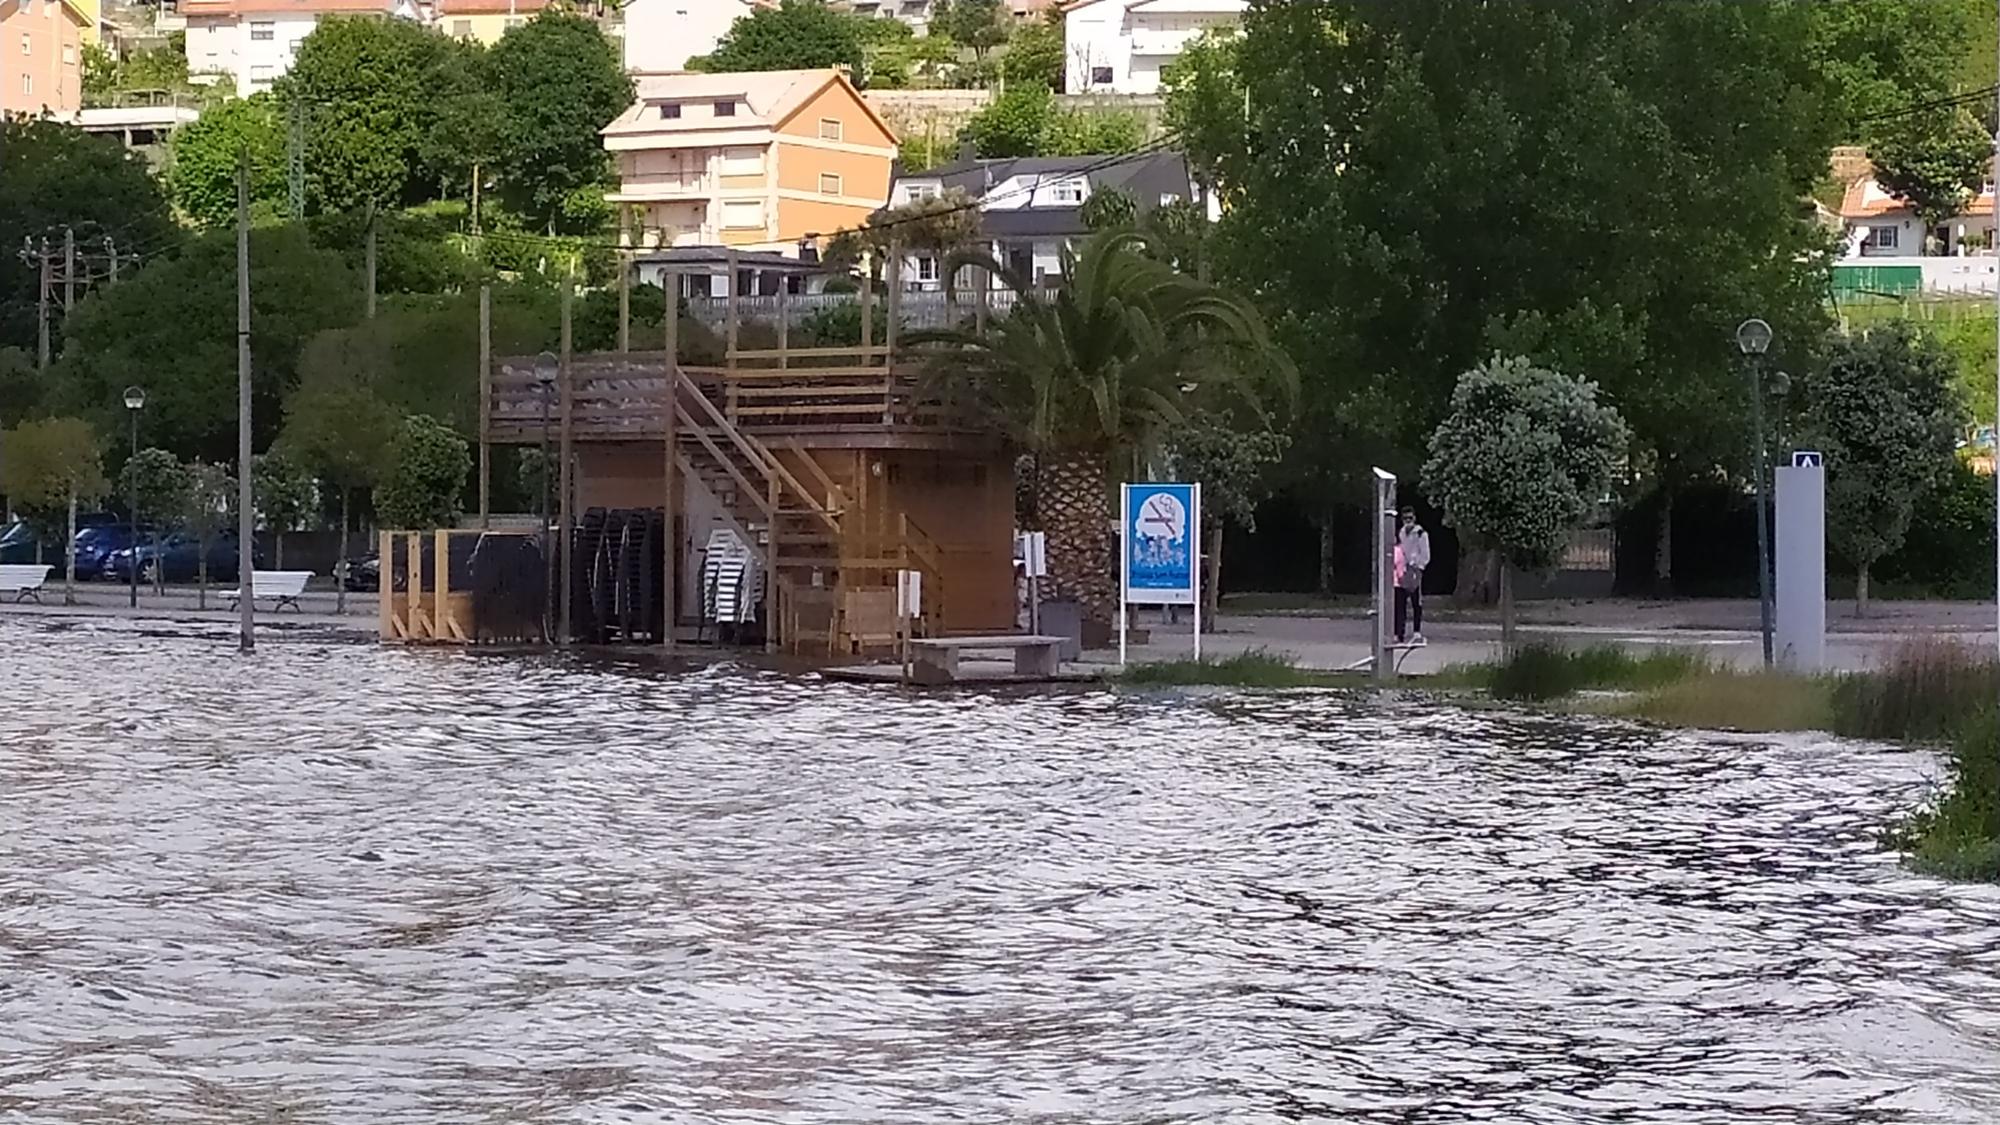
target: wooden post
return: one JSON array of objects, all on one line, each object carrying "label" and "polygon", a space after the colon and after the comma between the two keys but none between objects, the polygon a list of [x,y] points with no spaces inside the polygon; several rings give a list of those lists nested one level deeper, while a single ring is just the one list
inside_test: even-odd
[{"label": "wooden post", "polygon": [[558,554],[560,587],[558,644],[566,648],[571,642],[573,580],[571,555],[573,522],[572,501],[573,423],[572,308],[573,282],[565,278],[561,292],[561,315],[559,369],[560,406],[561,412],[558,510],[559,514]]},{"label": "wooden post", "polygon": [[449,533],[444,529],[436,529],[433,533],[433,546],[436,572],[433,586],[432,611],[433,640],[451,641],[450,618],[448,606],[450,592],[449,571]]},{"label": "wooden post", "polygon": [[789,367],[788,349],[789,333],[787,292],[789,282],[789,278],[781,278],[776,297],[777,339],[779,352],[778,366],[781,370]]},{"label": "wooden post", "polygon": [[393,537],[391,531],[378,531],[378,572],[380,576],[378,598],[378,640],[385,641],[395,639],[393,621],[396,595],[393,580]]},{"label": "wooden post", "polygon": [[862,366],[870,366],[870,350],[873,345],[873,298],[874,262],[872,255],[864,262],[860,292],[861,337],[860,341]]},{"label": "wooden post", "polygon": [[767,604],[766,609],[765,651],[773,654],[777,649],[778,636],[779,562],[779,505],[780,497],[777,475],[767,470],[767,501],[769,505],[769,514],[767,518],[766,569],[767,586],[766,591]]},{"label": "wooden post", "polygon": [[492,389],[491,372],[491,287],[483,284],[480,289],[479,316],[479,478],[478,483],[479,525],[483,531],[490,527],[491,443],[490,430]]},{"label": "wooden post", "polygon": [[894,425],[895,350],[897,342],[901,299],[901,267],[902,255],[900,242],[892,239],[887,267],[887,288],[884,363],[883,425]]},{"label": "wooden post", "polygon": [[677,354],[678,334],[678,275],[670,270],[663,275],[665,295],[665,337],[667,385],[664,415],[664,533],[663,634],[665,649],[671,653],[675,649],[676,607],[680,566],[679,533],[679,483],[677,477],[677,459],[680,376]]},{"label": "wooden post", "polygon": [[620,270],[618,284],[619,311],[617,349],[622,354],[630,351],[630,275],[632,262],[628,253],[621,251],[618,256]]},{"label": "wooden post", "polygon": [[737,355],[739,344],[738,271],[736,251],[725,250],[725,260],[728,277],[725,302],[726,318],[725,363],[726,373],[726,416],[733,425],[737,419],[737,388],[735,374],[738,362]]}]

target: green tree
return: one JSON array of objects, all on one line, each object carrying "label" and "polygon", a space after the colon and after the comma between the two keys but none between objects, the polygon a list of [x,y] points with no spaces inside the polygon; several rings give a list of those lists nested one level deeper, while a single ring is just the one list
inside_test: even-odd
[{"label": "green tree", "polygon": [[253,458],[253,487],[258,523],[273,536],[276,569],[284,569],[285,533],[304,529],[319,509],[317,485],[310,471],[281,447]]},{"label": "green tree", "polygon": [[[229,231],[195,237],[178,256],[154,261],[117,285],[90,294],[71,315],[71,332],[50,391],[59,409],[96,419],[109,431],[123,426],[121,391],[140,372],[147,390],[146,427],[160,445],[186,456],[223,460],[236,451],[236,311],[235,238]],[[360,319],[360,285],[336,254],[314,248],[300,224],[256,228],[251,235],[253,416],[257,446],[266,447],[278,428],[282,401],[294,382],[300,346],[317,331]]]},{"label": "green tree", "polygon": [[[103,473],[98,436],[86,420],[59,417],[21,423],[0,439],[0,493],[6,494],[42,531],[37,540],[38,561],[51,532],[65,527],[65,604],[74,604],[75,564],[74,543],[79,502],[96,500],[109,489]],[[66,526],[61,514],[67,512]]]},{"label": "green tree", "polygon": [[[195,540],[197,548],[197,609],[205,609],[210,576],[208,562],[212,545],[226,530],[235,526],[238,491],[236,479],[227,466],[198,460],[187,467],[188,489],[186,495],[187,503],[182,523]],[[239,551],[251,551],[251,544],[239,544]]]},{"label": "green tree", "polygon": [[1866,613],[1874,563],[1901,547],[1917,501],[1947,478],[1965,413],[1956,392],[1953,360],[1941,347],[1906,324],[1895,324],[1836,341],[1828,362],[1803,380],[1802,440],[1827,454],[1827,528],[1833,548],[1856,568],[1857,615]]},{"label": "green tree", "polygon": [[1058,17],[1027,23],[1016,29],[1008,40],[1001,62],[1001,73],[1008,86],[1039,86],[1052,90],[1060,89],[1064,81],[1065,39],[1063,26]]},{"label": "green tree", "polygon": [[759,7],[737,20],[709,56],[689,60],[689,69],[713,73],[801,69],[840,68],[857,77],[865,74],[863,17],[834,10],[814,0],[781,0],[778,7]]},{"label": "green tree", "polygon": [[1219,609],[1225,526],[1230,521],[1246,531],[1255,531],[1257,505],[1270,494],[1274,473],[1290,441],[1289,434],[1270,428],[1264,419],[1237,420],[1229,414],[1197,409],[1172,430],[1168,440],[1175,479],[1201,483],[1205,620],[1212,628]]},{"label": "green tree", "polygon": [[[338,490],[340,501],[340,535],[336,568],[344,574],[352,519],[351,505],[354,491],[371,487],[379,480],[400,424],[397,413],[351,370],[308,368],[298,387],[286,401],[284,429],[278,447]],[[337,613],[345,612],[345,582],[337,583]]]},{"label": "green tree", "polygon": [[969,120],[962,133],[981,157],[994,158],[1030,156],[1076,156],[1125,153],[1137,150],[1143,141],[1144,125],[1136,115],[1117,111],[1062,108],[1051,90],[1035,84],[1010,88]]},{"label": "green tree", "polygon": [[1088,229],[1096,231],[1126,228],[1136,225],[1138,218],[1138,201],[1128,192],[1112,185],[1094,189],[1081,208],[1079,218]]},{"label": "green tree", "polygon": [[508,107],[491,76],[491,57],[468,50],[460,65],[448,68],[441,77],[435,118],[418,151],[423,164],[436,179],[438,195],[447,198],[466,198],[472,206],[470,215],[474,231],[479,231],[485,184],[494,179],[506,142],[505,130],[509,123]]},{"label": "green tree", "polygon": [[1263,300],[1277,333],[1302,364],[1302,417],[1288,465],[1295,488],[1326,499],[1329,516],[1363,484],[1356,468],[1374,462],[1407,473],[1448,406],[1458,375],[1497,351],[1592,375],[1634,430],[1634,462],[1662,494],[1664,519],[1679,488],[1734,463],[1746,444],[1744,390],[1732,341],[1734,325],[1753,309],[1804,362],[1824,334],[1829,241],[1800,215],[1800,201],[1823,174],[1835,127],[1819,100],[1826,91],[1812,4],[1628,4],[1618,0],[1520,0],[1499,6],[1471,0],[1271,0],[1248,11],[1238,39],[1209,41],[1173,75],[1167,115],[1223,204],[1214,268]]},{"label": "green tree", "polygon": [[496,162],[508,205],[556,234],[574,193],[588,189],[602,219],[602,186],[610,173],[599,131],[632,103],[634,88],[619,59],[618,52],[593,21],[571,12],[548,10],[523,25],[510,29],[491,53],[488,72],[506,112]]},{"label": "green tree", "polygon": [[1880,123],[1916,104],[1927,103],[1993,81],[1992,6],[1981,0],[1843,0],[1839,3],[1800,5],[1805,16],[1801,44],[1814,69],[1823,110],[1833,115],[1838,142],[1865,143],[1872,141]]},{"label": "green tree", "polygon": [[1464,373],[1454,391],[1449,412],[1431,436],[1423,476],[1425,491],[1444,509],[1446,521],[1466,539],[1497,551],[1503,563],[1501,586],[1503,640],[1511,649],[1514,633],[1511,571],[1548,569],[1559,560],[1572,530],[1597,508],[1610,489],[1629,434],[1616,409],[1598,401],[1596,386],[1516,358],[1491,360]]},{"label": "green tree", "polygon": [[1065,287],[1050,294],[991,260],[964,253],[947,260],[947,277],[963,264],[991,270],[1016,291],[1016,309],[980,334],[961,331],[912,333],[911,342],[945,345],[934,361],[941,388],[1013,442],[1031,461],[1032,522],[1047,532],[1050,575],[1056,595],[1076,598],[1094,620],[1109,622],[1114,607],[1111,478],[1162,454],[1168,437],[1187,419],[1195,387],[1211,409],[1238,409],[1258,418],[1274,386],[1287,398],[1292,393],[1291,366],[1273,344],[1255,310],[1240,298],[1176,272],[1137,249],[1137,235],[1115,232],[1095,235],[1078,254],[1064,256]]},{"label": "green tree", "polygon": [[407,418],[391,446],[386,472],[376,487],[374,499],[378,518],[393,527],[407,529],[429,529],[453,525],[462,512],[461,498],[471,463],[466,441],[445,424],[420,414]]},{"label": "green tree", "polygon": [[236,181],[242,153],[247,149],[251,155],[250,201],[261,213],[274,214],[284,209],[288,196],[286,176],[286,142],[275,99],[266,92],[245,99],[222,101],[204,110],[198,119],[172,133],[165,182],[176,208],[194,224],[209,227],[232,226],[235,221],[237,201]]},{"label": "green tree", "polygon": [[0,428],[15,424],[37,413],[42,403],[45,390],[35,367],[34,357],[21,348],[0,347]]},{"label": "green tree", "polygon": [[300,43],[291,68],[275,87],[281,111],[289,114],[296,104],[305,114],[307,202],[314,210],[383,209],[422,195],[436,180],[422,165],[422,146],[437,117],[439,90],[452,88],[451,69],[464,64],[465,49],[437,32],[408,20],[355,16],[329,16]]},{"label": "green tree", "polygon": [[113,138],[95,136],[48,118],[0,117],[0,252],[0,347],[15,346],[32,352],[37,346],[36,316],[40,269],[20,253],[26,242],[52,236],[58,251],[63,229],[74,229],[79,247],[87,254],[101,254],[107,236],[126,252],[155,253],[170,246],[176,231],[165,199],[140,156],[128,152]]},{"label": "green tree", "polygon": [[837,265],[851,265],[861,261],[865,255],[880,256],[889,253],[893,245],[905,252],[926,252],[940,256],[975,244],[979,238],[982,217],[979,209],[966,191],[953,187],[931,197],[886,210],[858,229],[841,232],[829,241],[824,260]]},{"label": "green tree", "polygon": [[[117,487],[118,495],[134,505],[136,520],[151,527],[151,541],[156,550],[161,546],[163,532],[179,527],[187,510],[192,483],[187,467],[169,450],[148,446],[126,461],[120,472]],[[156,592],[164,588],[164,576],[156,567],[153,576]]]},{"label": "green tree", "polygon": [[1008,41],[1010,16],[1001,0],[941,0],[931,16],[929,26],[933,31],[974,52],[975,58],[983,61],[991,49]]},{"label": "green tree", "polygon": [[1869,147],[1877,181],[1889,191],[1907,200],[1926,227],[1935,226],[1961,213],[1989,177],[1992,165],[1992,139],[1969,113],[1953,110],[1904,116],[1885,128]]}]

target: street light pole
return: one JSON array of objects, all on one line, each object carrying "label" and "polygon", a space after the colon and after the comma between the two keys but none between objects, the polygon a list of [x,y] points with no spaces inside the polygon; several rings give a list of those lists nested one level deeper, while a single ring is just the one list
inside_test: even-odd
[{"label": "street light pole", "polygon": [[545,640],[552,638],[551,617],[555,591],[555,563],[549,539],[550,511],[550,459],[551,398],[558,373],[559,357],[553,352],[543,351],[536,356],[534,371],[541,405],[540,482],[538,501],[539,518],[538,537],[545,568],[543,626]]},{"label": "street light pole", "polygon": [[1769,459],[1766,444],[1763,404],[1762,357],[1771,343],[1772,330],[1764,320],[1753,318],[1740,324],[1735,335],[1738,345],[1750,368],[1752,399],[1752,411],[1756,445],[1754,470],[1755,476],[1759,597],[1763,663],[1767,669],[1773,666],[1773,606],[1767,484]]},{"label": "street light pole", "polygon": [[128,546],[132,561],[129,570],[128,608],[136,608],[137,596],[139,545],[137,522],[139,502],[139,483],[136,465],[139,414],[145,404],[145,391],[135,385],[125,388],[123,399],[130,418],[130,457],[127,471],[130,476],[128,521],[129,537]]}]

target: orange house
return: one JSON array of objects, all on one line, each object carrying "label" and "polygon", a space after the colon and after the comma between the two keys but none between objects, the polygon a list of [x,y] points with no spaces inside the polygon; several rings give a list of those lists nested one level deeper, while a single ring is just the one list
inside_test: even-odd
[{"label": "orange house", "polygon": [[93,21],[69,0],[0,0],[0,116],[54,114],[66,117],[81,109],[81,47]]},{"label": "orange house", "polygon": [[839,71],[825,69],[744,73],[641,75],[635,103],[603,130],[604,144],[615,162],[621,186],[605,197],[620,208],[622,244],[635,247],[715,246],[794,253],[802,240],[858,226],[887,201],[897,142],[894,134]]}]

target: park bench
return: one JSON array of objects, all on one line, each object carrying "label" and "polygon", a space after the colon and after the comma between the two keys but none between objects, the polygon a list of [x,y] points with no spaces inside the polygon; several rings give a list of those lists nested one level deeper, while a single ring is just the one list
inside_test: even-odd
[{"label": "park bench", "polygon": [[16,603],[31,599],[40,604],[40,592],[54,567],[42,564],[0,564],[0,597],[11,593]]},{"label": "park bench", "polygon": [[[279,610],[288,605],[296,611],[303,612],[299,600],[308,581],[314,574],[310,571],[252,571],[251,600],[269,600],[273,602],[273,610]],[[240,588],[228,590],[223,596],[232,608],[240,601]]]},{"label": "park bench", "polygon": [[912,681],[925,684],[948,684],[958,681],[960,655],[967,652],[1012,652],[1016,676],[1049,679],[1059,673],[1062,637],[1030,635],[990,635],[913,639],[908,642]]}]

